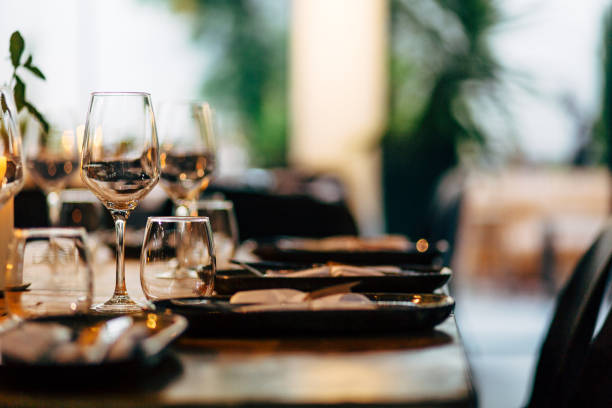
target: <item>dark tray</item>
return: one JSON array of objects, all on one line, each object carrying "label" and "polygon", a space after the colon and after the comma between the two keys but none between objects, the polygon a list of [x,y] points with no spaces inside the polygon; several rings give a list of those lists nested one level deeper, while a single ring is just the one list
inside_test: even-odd
[{"label": "dark tray", "polygon": [[445,320],[454,309],[454,301],[450,296],[438,294],[366,294],[369,298],[377,303],[377,309],[341,310],[324,310],[240,311],[240,305],[230,305],[228,301],[215,298],[196,298],[156,301],[156,308],[170,310],[186,317],[190,323],[185,335],[193,337],[222,337],[233,336],[262,337],[290,335],[331,335],[389,333],[397,333],[409,331],[431,329]]},{"label": "dark tray", "polygon": [[[358,281],[360,283],[353,287],[351,291],[376,293],[383,292],[408,293],[420,293],[431,292],[447,283],[452,275],[450,268],[441,268],[410,265],[402,265],[402,275],[369,276],[339,277],[279,277],[275,276],[265,277],[256,276],[245,270],[218,270],[215,278],[215,291],[221,295],[229,295],[239,291],[249,290],[279,288],[290,288],[310,292],[321,288],[339,284]],[[248,263],[261,271],[270,270],[296,270],[308,268],[313,265],[306,265],[275,263]]]},{"label": "dark tray", "polygon": [[[149,329],[148,335],[141,342],[135,353],[128,359],[110,362],[106,361],[96,364],[80,363],[70,363],[64,364],[45,362],[31,364],[13,360],[4,356],[0,369],[0,381],[4,384],[31,384],[33,378],[41,379],[45,382],[39,386],[64,388],[76,385],[83,386],[98,383],[114,382],[118,378],[128,378],[136,373],[142,373],[163,362],[166,358],[165,352],[168,345],[184,331],[188,324],[184,317],[176,314],[143,313],[132,316],[135,322],[146,322]],[[107,316],[91,314],[42,318],[35,321],[40,322],[50,322],[62,324],[73,330],[75,337],[82,328],[89,327],[118,316]]]},{"label": "dark tray", "polygon": [[425,252],[420,252],[415,249],[403,251],[316,251],[280,248],[274,240],[270,241],[259,242],[253,252],[257,256],[263,260],[270,261],[310,263],[325,263],[329,261],[359,265],[409,264],[430,265],[440,262],[443,253],[434,247],[430,247]]}]

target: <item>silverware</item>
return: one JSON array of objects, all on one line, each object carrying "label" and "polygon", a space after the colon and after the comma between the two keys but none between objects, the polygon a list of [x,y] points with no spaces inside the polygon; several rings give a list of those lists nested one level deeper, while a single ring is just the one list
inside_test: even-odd
[{"label": "silverware", "polygon": [[331,286],[320,289],[315,290],[307,294],[304,299],[305,301],[312,300],[323,297],[332,295],[334,294],[351,292],[351,289],[362,282],[359,281],[350,282]]},{"label": "silverware", "polygon": [[85,329],[79,335],[78,343],[83,344],[83,352],[85,360],[89,363],[99,363],[103,361],[111,348],[121,336],[125,332],[133,325],[134,321],[132,317],[128,316],[123,316],[106,321],[100,325],[92,326]]},{"label": "silverware", "polygon": [[241,266],[244,269],[250,272],[259,277],[265,277],[265,274],[257,269],[243,262],[236,260],[231,260],[230,262],[237,265]]},{"label": "silverware", "polygon": [[213,299],[205,299],[170,299],[170,303],[176,306],[183,307],[196,307],[204,309],[209,309],[212,311],[229,311],[234,310],[236,306],[228,303],[227,301],[221,301]]},{"label": "silverware", "polygon": [[17,285],[6,286],[4,290],[5,291],[25,291],[31,284],[31,282],[27,282]]}]

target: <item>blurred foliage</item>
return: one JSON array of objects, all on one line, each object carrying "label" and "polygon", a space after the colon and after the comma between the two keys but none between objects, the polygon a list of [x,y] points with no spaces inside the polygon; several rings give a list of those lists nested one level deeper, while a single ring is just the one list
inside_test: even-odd
[{"label": "blurred foliage", "polygon": [[501,69],[491,52],[488,42],[488,33],[500,20],[493,0],[429,0],[425,1],[391,0],[390,87],[390,117],[388,130],[383,143],[384,163],[385,206],[388,232],[404,233],[412,237],[445,238],[433,236],[432,227],[435,223],[436,188],[444,175],[460,163],[460,152],[464,150],[476,150],[486,155],[487,151],[486,136],[474,113],[473,102],[478,98],[487,98],[494,104]]},{"label": "blurred foliage", "polygon": [[171,0],[171,6],[174,11],[189,16],[192,23],[194,40],[201,44],[203,52],[208,52],[212,59],[209,70],[203,84],[202,93],[204,98],[211,101],[216,108],[230,117],[236,118],[238,128],[250,142],[254,164],[262,166],[282,166],[286,164],[286,144],[288,122],[287,87],[287,27],[289,2],[272,0]]},{"label": "blurred foliage", "polygon": [[33,75],[42,80],[46,80],[46,78],[40,69],[33,64],[33,57],[31,53],[23,63],[22,59],[25,48],[25,41],[19,31],[14,31],[11,36],[9,43],[9,50],[11,63],[13,67],[13,72],[11,79],[16,107],[18,112],[20,112],[25,109],[39,122],[45,133],[49,132],[49,125],[46,119],[29,100],[26,99],[26,85],[22,78],[18,75],[22,68],[28,71]]},{"label": "blurred foliage", "polygon": [[608,167],[612,170],[612,7],[604,16],[602,47],[603,47],[602,66],[603,85],[600,117],[595,125],[595,141],[603,151],[602,158]]}]

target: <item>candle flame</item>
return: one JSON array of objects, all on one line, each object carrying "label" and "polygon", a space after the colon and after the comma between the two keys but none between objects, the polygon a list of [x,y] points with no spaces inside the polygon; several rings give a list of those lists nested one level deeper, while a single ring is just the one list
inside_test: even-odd
[{"label": "candle flame", "polygon": [[4,184],[4,179],[6,172],[7,163],[7,159],[6,156],[0,156],[0,184]]}]

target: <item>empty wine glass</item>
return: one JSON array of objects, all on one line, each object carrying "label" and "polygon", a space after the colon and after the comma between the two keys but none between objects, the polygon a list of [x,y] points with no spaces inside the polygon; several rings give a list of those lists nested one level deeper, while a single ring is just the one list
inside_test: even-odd
[{"label": "empty wine glass", "polygon": [[28,170],[34,181],[46,194],[49,213],[49,219],[51,226],[58,226],[60,222],[60,215],[61,205],[60,194],[77,170],[77,147],[74,123],[63,115],[47,116],[51,119],[49,128],[46,132],[39,123],[33,117],[29,118],[26,129],[26,161]]},{"label": "empty wine glass", "polygon": [[218,268],[224,268],[228,267],[238,245],[238,228],[233,203],[225,200],[199,200],[197,203],[198,216],[208,217],[210,221],[213,233],[217,264]]},{"label": "empty wine glass", "polygon": [[207,217],[148,217],[141,255],[141,282],[144,294],[150,300],[200,296],[208,296],[212,294],[216,269],[216,261],[211,226]]},{"label": "empty wine glass", "polygon": [[196,102],[192,103],[167,103],[160,106],[159,116],[160,134],[161,185],[177,207],[176,215],[197,215],[195,204],[200,192],[208,187],[215,167],[215,129],[212,110],[209,104]]},{"label": "empty wine glass", "polygon": [[93,275],[90,262],[90,255],[86,245],[86,231],[82,228],[37,228],[33,229],[16,229],[11,243],[5,278],[5,299],[9,315],[18,320],[53,315],[63,315],[87,312],[91,304],[93,292]]},{"label": "empty wine glass", "polygon": [[148,194],[158,181],[160,169],[155,119],[149,94],[136,92],[110,93],[106,92],[92,93],[84,134],[81,164],[81,176],[86,186],[91,190],[110,212],[115,222],[117,255],[116,270],[116,282],[113,296],[104,303],[93,307],[97,312],[120,313],[136,312],[144,309],[129,297],[125,283],[124,252],[124,242],[125,224],[129,215],[143,197]]},{"label": "empty wine glass", "polygon": [[0,208],[21,189],[24,183],[23,160],[23,153],[21,147],[21,138],[16,125],[16,109],[11,89],[7,87],[0,87]]}]

